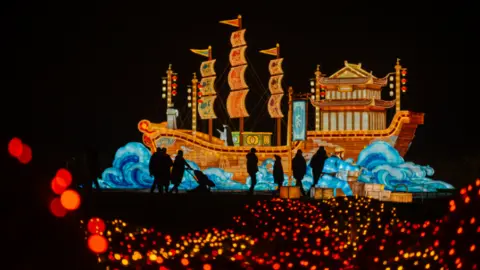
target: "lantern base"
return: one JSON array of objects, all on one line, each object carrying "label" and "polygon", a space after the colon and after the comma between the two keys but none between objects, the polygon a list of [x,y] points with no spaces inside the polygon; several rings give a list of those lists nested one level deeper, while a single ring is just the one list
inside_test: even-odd
[{"label": "lantern base", "polygon": [[280,189],[280,198],[289,199],[299,199],[301,195],[300,187],[294,186],[282,186]]}]

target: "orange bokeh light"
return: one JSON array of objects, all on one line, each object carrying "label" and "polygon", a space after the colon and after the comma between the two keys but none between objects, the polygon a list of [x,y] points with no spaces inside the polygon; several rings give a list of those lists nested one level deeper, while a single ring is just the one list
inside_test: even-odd
[{"label": "orange bokeh light", "polygon": [[30,162],[32,158],[32,151],[30,147],[28,145],[24,144],[23,143],[21,155],[18,158],[18,159],[22,164],[26,164]]},{"label": "orange bokeh light", "polygon": [[75,210],[79,208],[81,200],[80,195],[76,191],[69,189],[71,190],[67,190],[62,193],[60,198],[62,206],[66,209],[69,210]]},{"label": "orange bokeh light", "polygon": [[184,266],[188,266],[189,264],[189,260],[185,258],[182,258],[181,260],[181,264]]},{"label": "orange bokeh light", "polygon": [[91,235],[88,239],[88,246],[91,251],[97,254],[100,254],[106,252],[108,248],[108,243],[107,239],[103,236],[102,236],[95,234],[96,235]]},{"label": "orange bokeh light", "polygon": [[91,218],[88,222],[87,227],[88,231],[92,234],[102,233],[104,232],[106,228],[106,224],[105,223],[102,219],[98,218]]},{"label": "orange bokeh light", "polygon": [[63,217],[67,214],[67,210],[63,207],[61,202],[59,198],[57,197],[52,200],[50,204],[50,210],[53,215],[57,217]]},{"label": "orange bokeh light", "polygon": [[10,155],[14,157],[19,158],[21,155],[23,151],[23,145],[22,141],[18,138],[14,137],[16,138],[11,139],[8,145],[8,150]]},{"label": "orange bokeh light", "polygon": [[212,268],[213,267],[209,264],[204,264],[203,266],[203,270],[211,270]]}]

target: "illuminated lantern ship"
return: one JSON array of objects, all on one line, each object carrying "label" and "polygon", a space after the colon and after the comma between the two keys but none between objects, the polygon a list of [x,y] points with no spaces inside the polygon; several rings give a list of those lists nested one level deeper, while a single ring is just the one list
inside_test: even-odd
[{"label": "illuminated lantern ship", "polygon": [[[281,156],[285,173],[291,175],[290,162],[292,155],[301,148],[307,160],[323,145],[327,152],[341,154],[345,158],[356,159],[361,150],[375,140],[383,140],[395,147],[403,157],[406,153],[415,133],[417,126],[423,124],[424,114],[400,110],[400,94],[406,91],[406,69],[401,66],[398,59],[394,72],[388,74],[383,78],[378,78],[363,69],[360,64],[351,64],[346,61],[343,68],[328,77],[321,73],[318,66],[315,75],[315,80],[311,82],[312,94],[302,95],[293,95],[293,90],[290,86],[288,96],[289,100],[287,138],[287,145],[271,146],[271,132],[244,132],[243,119],[249,116],[245,104],[249,88],[244,77],[248,65],[245,55],[246,48],[245,31],[242,27],[242,19],[240,15],[237,19],[220,22],[239,28],[231,34],[232,49],[229,57],[231,68],[228,77],[230,91],[227,100],[227,110],[230,118],[239,118],[239,130],[232,133],[235,145],[226,146],[224,141],[212,135],[213,126],[211,121],[216,118],[213,105],[217,97],[215,87],[216,76],[211,48],[203,50],[192,49],[192,52],[209,58],[200,65],[201,78],[199,82],[195,73],[192,82],[192,86],[189,90],[192,110],[192,130],[171,128],[166,122],[156,124],[146,120],[139,121],[138,128],[143,134],[143,143],[154,152],[157,147],[166,147],[168,152],[172,154],[183,149],[185,158],[194,162],[203,170],[211,167],[221,168],[233,175],[232,179],[244,183],[247,177],[246,166],[246,155],[252,147],[256,148],[260,163],[276,155]],[[271,94],[268,106],[270,117],[277,119],[277,143],[281,137],[280,121],[284,116],[281,109],[281,100],[284,95],[281,83],[283,77],[282,64],[283,60],[279,54],[279,44],[274,48],[260,52],[277,57],[269,63],[270,78],[269,89]],[[303,116],[306,123],[308,103],[315,107],[315,130],[307,131],[305,122],[303,129],[304,137],[298,140],[298,131],[293,127],[297,122],[298,108],[303,108]],[[173,107],[170,97],[173,84],[172,79],[174,74],[170,67],[165,80],[167,86],[163,88],[164,96],[168,97],[167,111]],[[197,112],[202,120],[208,120],[208,134],[197,131]],[[390,97],[395,92],[395,99],[388,101],[381,98],[382,89],[386,86],[390,87]],[[396,113],[389,125],[387,125],[386,111],[395,106]],[[303,106],[296,106],[295,101],[303,101]]]}]

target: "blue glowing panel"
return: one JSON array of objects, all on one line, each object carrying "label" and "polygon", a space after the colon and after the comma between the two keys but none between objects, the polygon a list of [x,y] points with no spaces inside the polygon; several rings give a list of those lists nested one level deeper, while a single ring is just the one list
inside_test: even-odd
[{"label": "blue glowing panel", "polygon": [[293,107],[292,136],[292,140],[295,141],[302,141],[306,140],[306,134],[307,136],[306,128],[307,130],[306,123],[306,116],[307,102],[304,100],[296,100],[298,101],[293,101]]}]

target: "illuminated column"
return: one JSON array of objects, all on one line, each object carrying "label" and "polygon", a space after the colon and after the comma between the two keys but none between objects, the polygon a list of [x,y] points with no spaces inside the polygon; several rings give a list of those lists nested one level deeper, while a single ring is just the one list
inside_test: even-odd
[{"label": "illuminated column", "polygon": [[401,96],[401,92],[400,80],[401,70],[402,68],[400,64],[400,60],[401,59],[397,58],[397,62],[395,66],[395,83],[396,107],[396,112],[399,112],[401,109],[401,100],[400,102]]},{"label": "illuminated column", "polygon": [[[320,65],[317,65],[317,69],[315,73],[315,84],[314,82],[315,90],[315,100],[319,100],[321,99],[320,92],[321,86],[319,82],[319,81],[321,74],[320,69]],[[316,131],[320,131],[321,129],[321,120],[320,109],[319,107],[315,107],[315,129]]]},{"label": "illuminated column", "polygon": [[196,73],[193,73],[192,86],[191,92],[192,99],[191,103],[192,111],[192,133],[195,137],[196,134],[197,120],[197,93],[198,81],[196,75]]},{"label": "illuminated column", "polygon": [[288,91],[289,95],[288,109],[288,113],[287,134],[287,144],[289,151],[289,155],[288,166],[289,170],[288,177],[288,185],[292,184],[291,183],[292,177],[292,147],[291,149],[292,141],[292,128],[293,108],[293,88],[289,87]]},{"label": "illuminated column", "polygon": [[167,72],[166,84],[167,92],[167,108],[173,107],[172,100],[172,78],[173,72],[171,68],[172,65],[170,63]]}]

